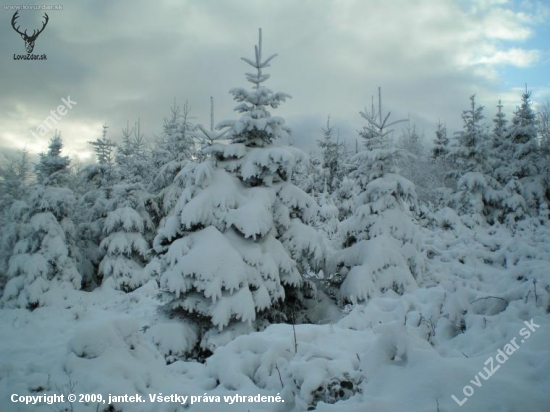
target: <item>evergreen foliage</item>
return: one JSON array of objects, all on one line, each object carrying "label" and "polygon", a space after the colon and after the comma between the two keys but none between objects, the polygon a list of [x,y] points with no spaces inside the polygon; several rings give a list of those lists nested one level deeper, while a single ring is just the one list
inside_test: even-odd
[{"label": "evergreen foliage", "polygon": [[300,309],[305,285],[303,276],[322,267],[324,257],[322,239],[309,224],[316,216],[317,207],[313,199],[290,182],[293,170],[306,157],[298,149],[280,146],[274,143],[290,131],[282,118],[271,116],[267,108],[275,108],[290,96],[283,93],[274,93],[262,85],[270,77],[263,72],[275,55],[263,60],[261,30],[259,42],[255,49],[255,59],[242,59],[257,70],[245,76],[253,85],[253,89],[234,88],[230,92],[239,104],[235,110],[242,113],[240,120],[221,121],[216,128],[226,131],[229,144],[213,143],[204,149],[208,156],[202,163],[188,162],[173,183],[183,191],[162,223],[154,242],[157,257],[148,267],[149,272],[159,274],[161,287],[168,291],[171,311],[180,311],[198,327],[201,338],[200,350],[208,352],[237,334],[262,327],[269,321],[294,319]]},{"label": "evergreen foliage", "polygon": [[388,123],[390,112],[383,117],[381,109],[381,97],[379,97],[379,113],[365,111],[360,114],[369,122],[359,135],[364,139],[365,149],[351,159],[357,166],[351,177],[355,178],[360,191],[354,198],[354,209],[351,216],[342,223],[342,234],[345,240],[345,247],[337,257],[336,263],[339,268],[339,278],[343,279],[341,292],[344,299],[352,302],[366,300],[381,293],[391,291],[402,294],[415,288],[424,271],[424,264],[420,249],[420,237],[413,217],[418,207],[415,189],[411,182],[399,175],[398,160],[406,155],[403,150],[393,147],[390,127],[400,121]]}]

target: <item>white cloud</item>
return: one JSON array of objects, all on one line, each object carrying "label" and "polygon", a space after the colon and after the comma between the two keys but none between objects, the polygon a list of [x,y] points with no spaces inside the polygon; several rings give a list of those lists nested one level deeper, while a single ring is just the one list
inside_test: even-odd
[{"label": "white cloud", "polygon": [[[279,53],[268,72],[272,75],[267,87],[289,93],[294,97],[276,112],[291,119],[324,119],[328,113],[345,125],[342,130],[350,131],[361,127],[359,114],[379,85],[383,88],[384,102],[396,117],[409,114],[429,124],[441,119],[451,128],[461,126],[460,113],[468,103],[468,96],[474,93],[492,106],[506,90],[502,90],[502,69],[506,67],[527,68],[539,64],[544,53],[528,44],[548,9],[540,1],[518,6],[515,1],[497,0],[351,0],[299,1],[292,0],[172,1],[148,2],[138,0],[129,4],[97,2],[76,4],[50,17],[49,38],[41,38],[41,46],[48,46],[48,65],[46,70],[35,65],[19,65],[6,59],[2,61],[2,94],[0,98],[1,146],[17,146],[32,127],[46,116],[55,100],[70,93],[80,104],[60,126],[71,154],[89,152],[86,142],[100,136],[102,123],[109,123],[111,138],[118,139],[122,127],[140,117],[143,131],[150,136],[161,131],[162,121],[174,97],[189,101],[198,122],[209,123],[209,96],[215,96],[217,120],[236,116],[228,90],[245,82],[243,74],[247,69],[239,57],[251,55],[259,26],[264,28],[265,53]],[[7,41],[0,44],[0,52],[8,56],[13,47],[20,47],[20,39],[0,27]],[[320,137],[309,133],[315,127],[294,127],[309,135],[297,137],[297,141],[314,140]]]},{"label": "white cloud", "polygon": [[541,54],[539,50],[526,50],[517,48],[513,48],[508,50],[497,50],[491,55],[481,57],[476,61],[472,61],[471,64],[494,66],[503,65],[512,65],[518,67],[529,67],[539,61]]}]

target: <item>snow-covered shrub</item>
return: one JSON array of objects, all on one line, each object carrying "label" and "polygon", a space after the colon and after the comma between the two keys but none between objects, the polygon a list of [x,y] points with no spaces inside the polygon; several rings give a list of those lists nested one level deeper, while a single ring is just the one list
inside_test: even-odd
[{"label": "snow-covered shrub", "polygon": [[[166,411],[169,409],[163,405],[150,404],[146,394],[156,391],[163,391],[161,387],[152,389],[160,370],[166,366],[164,360],[153,344],[148,342],[146,338],[139,329],[139,323],[136,319],[129,316],[114,315],[107,319],[99,317],[84,324],[72,331],[73,335],[68,342],[67,347],[68,353],[63,365],[65,371],[78,386],[78,392],[87,393],[102,394],[104,400],[108,400],[109,395],[121,396],[132,393],[140,393],[147,402],[139,405],[141,410],[151,411],[156,410]],[[92,402],[89,409],[84,408],[85,404],[81,404],[82,410],[123,411],[136,411],[135,404],[121,402],[117,400],[111,405],[105,405]]]},{"label": "snow-covered shrub", "polygon": [[[313,410],[320,404],[334,404],[360,395],[367,378],[361,369],[360,348],[365,346],[365,342],[358,346],[358,340],[352,339],[352,331],[330,325],[296,325],[295,330],[297,338],[296,345],[293,339],[293,328],[289,325],[273,325],[261,332],[239,337],[218,350],[209,360],[207,366],[210,373],[219,383],[220,387],[241,393],[261,388],[265,390],[279,391],[284,401],[284,410],[300,411]],[[336,340],[341,332],[345,338]]]},{"label": "snow-covered shrub", "polygon": [[184,358],[196,348],[198,341],[198,335],[195,327],[191,324],[179,321],[172,321],[170,322],[163,322],[155,323],[146,333],[152,337],[152,341],[165,358],[167,364],[170,364],[182,358]]},{"label": "snow-covered shrub", "polygon": [[499,219],[501,215],[500,204],[502,200],[502,191],[497,181],[488,175],[478,172],[467,172],[458,179],[457,185],[457,189],[454,195],[454,207],[458,214],[462,217],[464,222],[468,227],[472,228],[478,225],[482,225],[486,222],[493,223]]},{"label": "snow-covered shrub", "polygon": [[447,207],[440,210],[436,213],[436,217],[439,227],[444,230],[456,230],[460,228],[463,224],[460,218],[454,210]]}]

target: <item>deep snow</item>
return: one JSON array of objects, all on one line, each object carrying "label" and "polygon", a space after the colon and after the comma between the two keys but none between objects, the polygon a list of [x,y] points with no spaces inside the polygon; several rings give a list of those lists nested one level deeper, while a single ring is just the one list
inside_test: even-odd
[{"label": "deep snow", "polygon": [[[78,403],[24,405],[10,402],[10,395],[75,394],[129,395],[140,394],[148,400],[143,403],[119,403],[114,405],[118,411],[302,411],[314,406],[319,411],[414,411],[545,412],[550,410],[550,246],[549,227],[527,224],[513,234],[504,228],[494,227],[473,231],[462,225],[452,211],[446,210],[439,214],[439,224],[447,229],[424,230],[424,248],[428,258],[426,275],[420,287],[401,296],[392,292],[340,310],[320,294],[309,312],[320,324],[298,325],[273,325],[262,331],[238,337],[218,348],[205,364],[180,360],[182,355],[197,342],[194,328],[179,319],[168,319],[158,308],[162,302],[157,285],[152,281],[129,294],[114,290],[112,281],[92,292],[72,291],[54,304],[33,310],[2,308],[0,320],[0,398],[4,412],[21,411],[102,411],[107,405]],[[487,381],[479,377],[489,357],[495,357],[514,337],[519,347]],[[220,403],[202,401],[191,406],[174,403],[150,403],[148,394],[220,397]],[[236,395],[280,395],[285,403],[225,403],[223,396]],[[520,331],[530,319],[539,326],[522,344]],[[461,407],[452,398],[452,394],[461,402],[464,398],[463,389],[467,384],[475,391]]]}]

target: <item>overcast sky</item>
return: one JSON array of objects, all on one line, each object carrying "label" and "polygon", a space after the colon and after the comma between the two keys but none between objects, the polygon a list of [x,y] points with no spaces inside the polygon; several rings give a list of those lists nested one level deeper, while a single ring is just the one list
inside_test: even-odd
[{"label": "overcast sky", "polygon": [[[378,86],[382,87],[384,109],[392,111],[392,119],[410,116],[431,141],[436,122],[441,119],[452,133],[461,127],[461,113],[469,104],[468,97],[475,92],[490,121],[500,98],[510,118],[517,105],[525,83],[533,92],[533,101],[541,102],[550,99],[550,4],[546,1],[468,0],[205,0],[114,1],[98,0],[61,3],[64,10],[49,10],[49,24],[36,40],[34,54],[47,54],[47,61],[14,60],[14,54],[26,54],[24,42],[10,25],[14,10],[0,9],[0,152],[5,153],[25,146],[35,153],[44,150],[52,133],[37,139],[31,134],[67,95],[78,103],[62,117],[56,127],[61,130],[67,153],[84,161],[93,159],[87,141],[100,137],[102,124],[107,123],[111,139],[120,140],[122,127],[140,118],[143,132],[150,138],[159,135],[174,98],[181,103],[189,101],[195,122],[210,125],[210,96],[214,97],[216,121],[238,118],[229,89],[247,85],[243,74],[250,69],[239,57],[252,57],[260,26],[264,29],[264,54],[279,53],[267,71],[272,78],[264,84],[272,90],[289,93],[293,98],[271,113],[285,117],[293,132],[296,145],[308,149],[314,146],[328,113],[343,137],[353,140],[363,123],[358,111],[369,105]],[[18,25],[30,32],[41,27],[43,11],[19,11]]]}]

